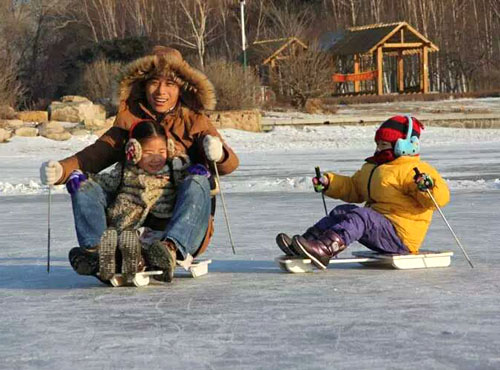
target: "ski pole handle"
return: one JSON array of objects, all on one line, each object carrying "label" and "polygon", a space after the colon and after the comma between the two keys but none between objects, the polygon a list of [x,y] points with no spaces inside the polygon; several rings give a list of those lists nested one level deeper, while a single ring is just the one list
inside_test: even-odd
[{"label": "ski pole handle", "polygon": [[[321,192],[323,204],[326,216],[328,216],[328,209],[327,209],[325,197],[323,192]],[[318,166],[316,166],[315,169],[316,176],[318,179],[318,181],[321,177],[321,174],[320,167]]]}]

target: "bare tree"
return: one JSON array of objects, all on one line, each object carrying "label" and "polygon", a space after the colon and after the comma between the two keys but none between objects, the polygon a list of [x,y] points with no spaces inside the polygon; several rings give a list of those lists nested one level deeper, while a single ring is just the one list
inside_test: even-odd
[{"label": "bare tree", "polygon": [[296,54],[292,54],[290,58],[281,62],[279,66],[279,73],[281,76],[280,82],[285,93],[290,95],[294,104],[301,108],[305,106],[307,99],[328,96],[333,90],[333,86],[331,78],[334,71],[334,67],[332,59],[329,54],[319,51],[318,46],[312,46],[307,50]]},{"label": "bare tree", "polygon": [[280,4],[275,0],[269,0],[265,12],[265,16],[268,26],[265,30],[265,36],[270,39],[277,38],[290,37],[294,36],[300,38],[305,37],[308,28],[312,22],[313,18],[313,14],[309,8],[300,8],[293,2],[288,1]]},{"label": "bare tree", "polygon": [[179,10],[170,22],[165,25],[168,30],[167,35],[171,37],[177,44],[190,49],[196,50],[201,68],[204,68],[205,60],[204,62],[207,45],[214,41],[219,36],[216,32],[218,24],[217,20],[213,13],[215,9],[213,1],[205,0],[174,0],[175,4]]}]

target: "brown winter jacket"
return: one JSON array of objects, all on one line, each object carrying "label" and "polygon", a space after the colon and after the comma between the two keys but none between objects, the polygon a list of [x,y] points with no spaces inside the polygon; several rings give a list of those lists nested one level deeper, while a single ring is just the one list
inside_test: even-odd
[{"label": "brown winter jacket", "polygon": [[[213,86],[204,74],[188,65],[177,50],[165,47],[155,47],[152,54],[138,59],[127,66],[120,83],[120,103],[119,110],[113,126],[93,144],[72,156],[65,159],[60,162],[63,168],[63,175],[58,184],[65,183],[72,171],[78,169],[86,173],[97,173],[110,166],[125,159],[124,147],[128,139],[128,132],[133,123],[141,119],[154,119],[164,127],[167,138],[174,142],[176,155],[188,154],[192,163],[198,163],[209,165],[205,156],[202,143],[205,136],[210,135],[222,138],[207,116],[200,112],[201,109],[214,109],[216,101]],[[149,109],[145,93],[145,82],[155,76],[165,76],[172,79],[181,86],[180,100],[175,108],[164,116],[157,114]],[[223,159],[217,163],[217,169],[221,175],[229,174],[238,167],[239,161],[232,149],[223,142],[224,150]],[[167,226],[159,219],[148,217],[146,224],[155,229],[163,229]],[[213,232],[213,219],[211,219],[205,240],[199,252],[204,251]]]}]

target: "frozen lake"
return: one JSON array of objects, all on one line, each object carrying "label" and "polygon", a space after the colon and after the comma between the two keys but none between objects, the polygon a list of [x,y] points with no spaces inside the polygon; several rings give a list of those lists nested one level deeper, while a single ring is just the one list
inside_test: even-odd
[{"label": "frozen lake", "polygon": [[[468,144],[432,145],[425,149],[423,158],[435,166],[449,182],[453,198],[444,211],[476,266],[470,269],[448,230],[437,214],[424,244],[425,248],[455,251],[451,267],[445,269],[401,271],[353,266],[331,267],[327,272],[302,275],[284,274],[272,260],[280,253],[273,240],[277,232],[300,233],[324,213],[321,197],[310,190],[309,183],[315,165],[351,174],[372,151],[371,139],[360,139],[359,147],[313,149],[316,137],[310,136],[309,146],[286,147],[290,141],[278,141],[275,148],[263,144],[269,135],[255,141],[252,135],[230,139],[234,132],[228,132],[228,140],[241,155],[241,169],[223,180],[237,255],[232,256],[220,204],[216,216],[216,232],[212,245],[205,256],[213,259],[209,275],[199,279],[179,278],[169,285],[157,285],[144,288],[108,288],[93,278],[75,275],[67,261],[67,252],[76,244],[69,197],[61,192],[52,197],[52,272],[48,275],[45,267],[47,236],[47,197],[43,190],[31,185],[34,194],[24,191],[0,195],[0,369],[117,369],[128,368],[161,369],[333,369],[500,369],[500,251],[498,247],[498,223],[500,156],[500,143],[476,137]],[[26,150],[13,151],[11,158],[4,145],[0,151],[0,175],[14,186],[36,180],[39,158],[35,161]],[[45,148],[44,156],[60,156],[72,148],[56,151]],[[429,141],[434,142],[442,131],[430,131]],[[344,254],[363,248],[354,244]],[[328,199],[329,208],[340,203]]]}]

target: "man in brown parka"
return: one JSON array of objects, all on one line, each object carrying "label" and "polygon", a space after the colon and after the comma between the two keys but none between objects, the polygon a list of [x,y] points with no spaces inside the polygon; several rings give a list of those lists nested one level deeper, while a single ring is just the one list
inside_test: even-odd
[{"label": "man in brown parka", "polygon": [[[124,148],[129,136],[128,131],[133,124],[142,119],[153,119],[164,128],[170,148],[174,155],[187,155],[193,164],[202,164],[210,168],[215,162],[220,175],[228,174],[236,169],[239,163],[237,156],[222,140],[218,132],[201,110],[214,110],[216,103],[214,88],[205,75],[184,61],[179,51],[168,47],[158,46],[149,54],[127,65],[120,84],[120,106],[114,125],[93,144],[72,156],[60,161],[49,161],[42,164],[40,171],[42,182],[49,185],[66,183],[74,170],[94,174],[114,164],[125,160]],[[149,251],[148,261],[152,266],[165,270],[164,281],[171,281],[175,267],[175,257],[184,258],[189,254],[193,256],[201,254],[207,247],[213,232],[213,219],[211,215],[210,184],[206,177],[199,175],[191,175],[178,187],[177,198],[172,217],[168,219],[161,219],[150,214],[144,225],[156,230],[164,230],[163,242],[155,244],[155,248]],[[98,270],[98,248],[101,237],[106,228],[106,209],[113,200],[114,194],[107,193],[96,183],[88,181],[72,194],[73,211],[79,247],[70,250],[70,263],[77,273],[84,275],[95,275]]]}]

